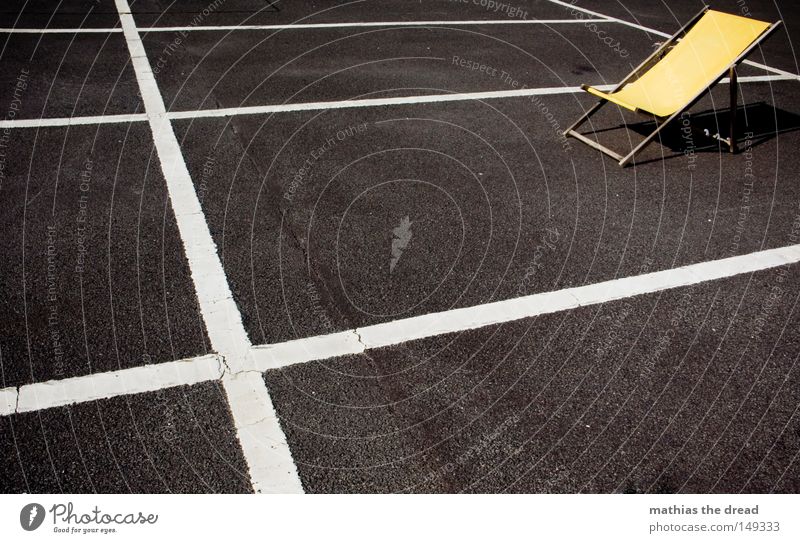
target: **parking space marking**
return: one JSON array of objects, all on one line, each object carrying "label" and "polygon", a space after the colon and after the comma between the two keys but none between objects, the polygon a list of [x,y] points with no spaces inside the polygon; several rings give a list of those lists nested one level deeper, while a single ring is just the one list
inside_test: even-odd
[{"label": "parking space marking", "polygon": [[15,413],[18,399],[18,390],[15,386],[6,388],[0,389],[0,416],[7,416]]},{"label": "parking space marking", "polygon": [[[580,87],[544,87],[501,91],[491,91],[411,96],[380,99],[361,99],[321,102],[270,105],[168,112],[165,116],[170,120],[192,119],[306,111],[417,104],[504,99],[530,96],[584,93]],[[31,128],[137,122],[148,121],[147,115],[142,113],[60,118],[18,119],[0,121],[0,128]],[[796,80],[796,76],[788,75],[743,76],[738,78],[739,83],[751,83]],[[615,85],[594,85],[599,90],[610,90]],[[723,78],[719,83],[724,84],[729,83],[729,78]]]},{"label": "parking space marking", "polygon": [[[494,91],[407,96],[387,98],[354,99],[334,101],[295,103],[197,110],[177,111],[167,113],[168,117],[173,120],[260,114],[339,109],[432,103],[521,97],[539,95],[550,95],[582,92],[580,87],[547,87],[537,88]],[[598,87],[604,90],[612,87],[605,85]]]},{"label": "parking space marking", "polygon": [[[547,0],[552,3],[582,12],[595,17],[604,17],[611,21],[634,28],[666,38],[672,37],[672,35],[661,31],[615,17],[606,15],[595,11],[580,7],[570,3],[559,0]],[[742,63],[781,75],[789,77],[796,80],[800,80],[800,76],[787,71],[769,66],[764,64],[749,60],[744,60]]]},{"label": "parking space marking", "polygon": [[0,120],[0,128],[38,128],[43,127],[66,126],[88,125],[139,122],[147,121],[147,116],[142,113],[138,114],[114,114],[95,116],[81,116],[58,118],[40,118],[26,119]]},{"label": "parking space marking", "polygon": [[[221,379],[224,367],[219,355],[205,355],[192,358],[76,377],[42,382],[3,389],[0,393],[5,400],[0,399],[0,408],[3,415],[28,412],[126,395],[130,395]],[[14,398],[14,405],[10,404],[9,398]]]},{"label": "parking space marking", "polygon": [[222,380],[243,453],[249,469],[255,492],[303,493],[302,487],[288,445],[280,427],[263,380],[259,376],[245,372],[251,348],[207,223],[170,120],[133,17],[126,0],[115,0],[154,141],[194,284],[200,308],[212,346],[223,358],[226,368]]},{"label": "parking space marking", "polygon": [[[491,325],[717,280],[800,262],[800,244],[646,274],[398,320],[330,334],[253,347],[248,338],[172,126],[172,120],[303,111],[510,98],[527,96],[581,93],[580,87],[562,87],[272,105],[189,111],[167,112],[142,42],[140,32],[269,30],[381,26],[483,25],[502,24],[620,23],[664,37],[668,34],[556,0],[549,1],[603,18],[530,21],[440,21],[198,27],[163,27],[137,28],[126,0],[115,0],[123,27],[98,29],[0,29],[0,33],[42,34],[123,32],[147,113],[60,118],[0,120],[0,128],[25,128],[135,122],[149,122],[208,334],[216,354],[96,374],[0,389],[0,416],[14,414],[210,381],[221,381],[225,390],[255,491],[302,492],[300,481],[261,372],[286,366],[350,354],[444,334],[461,332]],[[799,79],[795,74],[750,61],[744,61],[776,75],[741,77],[740,82],[764,82]],[[603,85],[596,88],[609,89],[612,85]]]},{"label": "parking space marking", "polygon": [[254,369],[261,372],[297,364],[343,356],[363,353],[366,349],[355,329],[345,331],[318,336],[297,339],[279,343],[254,346],[252,351],[253,357]]},{"label": "parking space marking", "polygon": [[[405,26],[414,27],[439,26],[539,24],[613,23],[620,24],[662,37],[671,37],[671,34],[622,19],[607,15],[560,0],[547,0],[552,3],[590,15],[594,18],[557,19],[545,20],[474,20],[452,21],[413,21],[367,22],[319,23],[283,24],[273,25],[163,26],[144,27],[137,30],[144,33],[173,32],[222,31],[230,32],[251,30],[299,30],[362,27],[400,27]],[[0,33],[42,34],[53,33],[99,33],[122,32],[121,28],[66,28],[62,29],[0,28]],[[800,76],[787,71],[746,59],[743,63],[777,74],[800,80]]]},{"label": "parking space marking", "polygon": [[139,29],[143,32],[175,32],[198,31],[226,31],[249,30],[290,30],[348,28],[392,27],[459,26],[486,25],[514,25],[537,24],[570,24],[586,22],[613,23],[617,22],[607,18],[577,20],[576,19],[528,20],[520,19],[498,20],[411,21],[371,22],[323,23],[260,25],[195,26],[191,27],[180,26],[164,27],[155,26]]},{"label": "parking space marking", "polygon": [[45,28],[41,29],[33,28],[0,28],[0,34],[66,34],[89,33],[117,33],[122,32],[122,28]]},{"label": "parking space marking", "polygon": [[[279,449],[285,441],[261,375],[265,371],[333,357],[362,353],[368,350],[450,333],[455,333],[526,318],[668,290],[794,264],[800,263],[799,244],[655,272],[576,287],[403,319],[325,335],[305,338],[274,344],[252,346],[239,371],[231,372],[220,355],[210,355],[116,371],[0,389],[0,416],[101,399],[221,379],[231,402],[239,407],[238,416],[244,423],[239,430],[246,442],[258,441]],[[271,471],[287,458],[268,454],[264,462],[254,464],[258,481],[269,479]],[[269,420],[267,424],[257,418],[265,414]]]},{"label": "parking space marking", "polygon": [[[375,99],[357,99],[336,101],[297,103],[196,110],[170,112],[166,115],[172,120],[218,117],[320,110],[345,109],[350,108],[435,103],[462,101],[475,101],[533,96],[584,93],[580,87],[550,87],[494,91],[409,96]],[[770,76],[746,76],[738,78],[739,83],[766,82],[796,79],[794,76],[772,75]],[[616,85],[593,85],[600,90],[610,90]],[[725,78],[719,82],[727,85],[729,79]]]},{"label": "parking space marking", "polygon": [[[315,23],[257,25],[155,26],[137,28],[141,34],[164,32],[194,32],[279,30],[298,30],[344,28],[442,26],[502,25],[529,24],[570,24],[586,22],[609,23],[617,22],[609,18],[599,18],[595,19],[573,19],[527,20],[514,19],[504,20],[467,20],[445,21],[407,21],[371,22]],[[0,28],[0,34],[17,34],[102,33],[122,32],[121,28],[47,28],[43,29],[27,28]]]},{"label": "parking space marking", "polygon": [[[603,14],[596,11],[581,7],[571,3],[560,0],[547,0],[552,3],[596,17],[601,17],[614,22],[621,24],[663,37],[670,37],[673,35],[647,27],[612,16]],[[584,19],[576,19],[580,21]]]},{"label": "parking space marking", "polygon": [[575,287],[413,317],[364,327],[328,335],[295,340],[278,344],[257,346],[253,348],[254,369],[265,371],[305,362],[349,354],[356,354],[369,349],[389,346],[450,333],[455,333],[576,308],[604,303],[754,272],[800,262],[800,244],[717,260],[688,265],[682,267],[606,281],[579,287]]}]

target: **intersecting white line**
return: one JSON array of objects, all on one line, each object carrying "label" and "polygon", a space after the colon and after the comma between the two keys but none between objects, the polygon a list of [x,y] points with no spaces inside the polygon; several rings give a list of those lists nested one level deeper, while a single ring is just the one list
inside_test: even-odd
[{"label": "intersecting white line", "polygon": [[[457,333],[497,324],[678,288],[794,264],[800,263],[800,244],[634,276],[626,277],[603,282],[403,319],[330,334],[253,347],[240,372],[262,382],[260,373],[297,364],[362,353],[366,350],[394,345],[444,334]],[[16,387],[0,389],[0,416],[36,410],[202,382],[227,378],[228,370],[223,366],[221,357],[209,355],[189,359],[22,386],[18,397]],[[235,398],[236,402],[255,402],[256,415],[263,407],[258,404],[265,399],[247,392],[246,398]],[[255,389],[265,396],[267,388],[260,386]]]},{"label": "intersecting white line", "polygon": [[[552,3],[582,12],[595,17],[602,17],[608,20],[663,37],[669,38],[673,35],[658,30],[635,23],[622,19],[577,6],[561,0],[547,0]],[[800,80],[800,76],[787,71],[749,60],[743,60],[744,63],[761,69],[792,78],[796,80]]]},{"label": "intersecting white line", "polygon": [[294,340],[278,344],[257,346],[253,348],[254,369],[261,371],[281,368],[289,365],[349,354],[357,354],[369,349],[389,346],[449,333],[454,333],[541,315],[687,286],[800,262],[800,244],[753,253],[577,287],[548,292],[402,319],[323,336]]},{"label": "intersecting white line", "polygon": [[154,391],[177,386],[190,385],[222,378],[224,366],[219,355],[206,355],[198,357],[70,378],[41,382],[0,390],[0,415],[28,412],[102,399]]},{"label": "intersecting white line", "polygon": [[[671,37],[671,34],[622,19],[577,6],[560,0],[547,0],[555,4],[582,12],[596,17],[585,19],[519,20],[477,20],[455,21],[415,21],[369,22],[318,23],[296,24],[264,25],[172,26],[157,26],[145,27],[138,29],[144,33],[208,31],[274,30],[293,30],[355,27],[430,26],[451,25],[455,26],[474,25],[553,24],[598,23],[616,23],[634,28],[663,37]],[[120,28],[110,27],[108,28],[59,28],[38,29],[24,28],[0,28],[0,33],[39,34],[80,33],[105,33],[122,32]],[[744,60],[746,64],[778,74],[800,80],[800,75],[749,60]]]},{"label": "intersecting white line", "polygon": [[221,355],[228,369],[222,378],[237,433],[249,471],[254,490],[260,492],[301,493],[303,489],[287,443],[261,375],[246,371],[251,345],[241,321],[241,316],[234,300],[179,145],[139,34],[126,0],[115,0],[136,77],[138,83],[172,206],[194,284],[199,306],[213,349]]},{"label": "intersecting white line", "polygon": [[[489,99],[531,95],[579,92],[578,87],[568,87],[382,99],[324,102],[167,113],[126,0],[115,0],[120,13],[122,29],[90,29],[98,32],[107,30],[124,32],[147,114],[2,121],[0,127],[50,126],[149,121],[206,325],[214,349],[221,354],[41,383],[0,389],[0,416],[219,379],[223,381],[255,491],[303,492],[297,473],[260,372],[299,363],[350,354],[447,333],[454,333],[514,320],[676,288],[800,262],[800,244],[638,276],[403,319],[327,335],[253,347],[248,340],[177,141],[171,125],[171,119],[292,111]],[[798,79],[794,74],[749,61],[748,63],[780,75],[741,77],[740,82]],[[605,21],[610,20],[660,35],[666,34],[619,19],[603,16]],[[573,6],[557,0],[549,0],[554,3]]]}]

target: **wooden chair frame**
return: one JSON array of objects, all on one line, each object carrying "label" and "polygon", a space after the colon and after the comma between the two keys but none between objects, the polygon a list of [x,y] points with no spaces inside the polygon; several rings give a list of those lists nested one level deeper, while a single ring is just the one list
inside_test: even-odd
[{"label": "wooden chair frame", "polygon": [[[655,130],[624,156],[579,133],[575,130],[609,101],[602,99],[582,115],[579,119],[563,132],[564,136],[573,137],[617,160],[620,166],[625,166],[657,136],[664,127],[692,106],[718,83],[727,74],[730,79],[730,105],[729,134],[727,138],[718,137],[719,140],[727,144],[731,153],[737,152],[735,133],[735,121],[737,105],[738,87],[736,68],[756,47],[780,26],[781,20],[772,24],[738,56],[708,85],[694,96],[679,110],[668,116],[660,117],[644,110],[637,108],[635,112],[653,119],[656,124]],[[629,74],[609,92],[615,92],[636,79],[661,59],[675,43],[691,29],[710,8],[705,7]],[[586,89],[586,84],[581,87]]]}]

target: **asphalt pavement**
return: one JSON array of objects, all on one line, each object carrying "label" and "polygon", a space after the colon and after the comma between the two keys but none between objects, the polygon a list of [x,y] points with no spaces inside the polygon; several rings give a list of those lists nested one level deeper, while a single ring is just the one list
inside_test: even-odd
[{"label": "asphalt pavement", "polygon": [[[11,2],[0,7],[0,226],[0,308],[0,394],[13,400],[0,417],[0,492],[252,492],[252,447],[245,441],[228,380],[238,369],[213,344],[215,320],[197,287],[216,255],[192,253],[197,242],[175,209],[180,175],[160,153],[174,133],[218,258],[233,301],[247,341],[256,346],[296,341],[302,351],[317,336],[795,245],[800,237],[800,105],[794,48],[799,7],[787,2],[769,6],[723,1],[716,8],[767,20],[783,19],[784,27],[750,58],[764,66],[742,65],[737,117],[740,153],[730,155],[712,136],[728,127],[728,85],[718,85],[626,169],[562,133],[594,100],[575,87],[616,83],[664,38],[650,29],[672,32],[700,8],[700,2],[576,2],[588,14],[549,0],[514,0],[493,11],[479,2],[375,0],[346,3],[316,0],[131,1],[129,5],[150,71],[132,61],[115,1]],[[333,350],[311,361],[267,370],[263,378],[304,492],[603,493],[799,492],[800,488],[799,264],[791,263],[691,285],[340,356]],[[24,389],[53,396],[64,383],[100,383],[89,378],[211,355],[220,357],[219,376],[72,401],[51,409],[19,409],[15,402]],[[627,150],[653,126],[649,120],[609,106],[582,128],[607,146]],[[140,95],[151,72],[167,112],[152,116],[152,97]]]}]

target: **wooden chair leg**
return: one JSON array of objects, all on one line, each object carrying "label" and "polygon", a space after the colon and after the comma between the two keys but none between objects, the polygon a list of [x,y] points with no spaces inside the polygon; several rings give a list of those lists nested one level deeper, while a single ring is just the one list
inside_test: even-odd
[{"label": "wooden chair leg", "polygon": [[569,135],[587,120],[605,104],[607,103],[607,100],[600,100],[591,108],[587,111],[576,121],[566,129],[563,133],[563,135],[567,136]]},{"label": "wooden chair leg", "polygon": [[674,114],[659,124],[658,122],[658,118],[655,119],[657,126],[651,134],[649,135],[641,142],[627,155],[619,161],[619,165],[624,167],[634,158],[636,154],[642,150],[651,143],[654,138],[659,134],[662,129],[681,113],[681,111],[674,113]]}]

